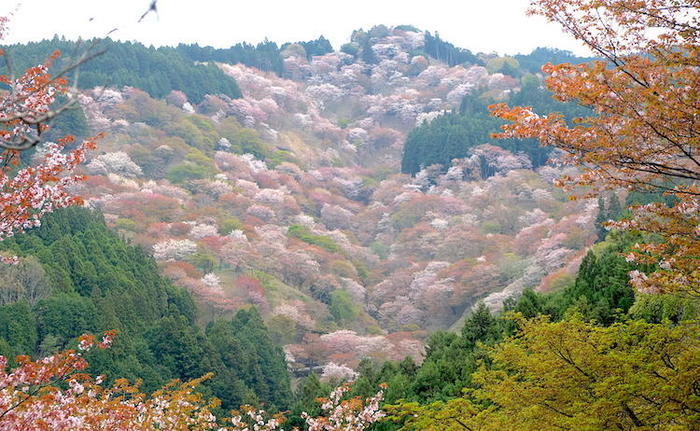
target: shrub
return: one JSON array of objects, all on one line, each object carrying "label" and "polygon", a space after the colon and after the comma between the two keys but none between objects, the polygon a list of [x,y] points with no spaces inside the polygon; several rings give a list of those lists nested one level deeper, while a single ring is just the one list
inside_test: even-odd
[{"label": "shrub", "polygon": [[340,251],[340,247],[333,241],[333,239],[327,236],[314,234],[308,230],[305,226],[299,225],[293,225],[288,228],[288,236],[295,238],[312,245],[320,247],[330,252],[336,253]]}]

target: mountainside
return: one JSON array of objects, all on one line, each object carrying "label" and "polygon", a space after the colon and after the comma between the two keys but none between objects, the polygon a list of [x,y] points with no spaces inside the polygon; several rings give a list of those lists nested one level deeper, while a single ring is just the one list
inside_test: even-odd
[{"label": "mountainside", "polygon": [[[509,296],[528,288],[547,289],[571,280],[586,250],[596,238],[597,201],[570,201],[552,182],[567,169],[545,162],[553,154],[530,143],[498,145],[487,137],[499,124],[488,120],[485,106],[491,102],[512,100],[537,106],[546,95],[539,76],[530,73],[533,57],[521,56],[525,69],[514,58],[472,53],[408,26],[356,31],[340,51],[331,51],[324,40],[275,46],[261,45],[218,50],[188,46],[154,51],[149,55],[171,55],[209,63],[206,74],[240,88],[240,97],[209,81],[205,96],[172,82],[167,94],[139,87],[139,81],[112,80],[120,86],[85,90],[79,100],[91,132],[108,132],[85,169],[90,176],[79,191],[119,234],[153,254],[163,274],[193,295],[200,309],[200,324],[231,315],[250,303],[259,309],[276,342],[284,344],[290,366],[300,372],[330,363],[353,366],[364,356],[386,359],[421,358],[426,331],[455,326],[479,299],[496,308]],[[440,136],[448,127],[451,123],[459,138]],[[409,157],[412,175],[399,173]],[[330,367],[326,373],[343,372],[343,367]]]},{"label": "mountainside", "polygon": [[117,330],[113,349],[89,354],[90,373],[107,375],[111,381],[119,377],[143,381],[143,390],[154,391],[174,378],[193,379],[213,371],[214,377],[205,384],[205,391],[221,399],[225,408],[234,408],[244,403],[263,402],[274,408],[286,409],[291,401],[291,388],[282,350],[274,345],[258,313],[254,310],[241,310],[231,317],[214,321],[204,331],[195,324],[197,310],[189,292],[173,285],[158,273],[155,261],[138,247],[127,244],[107,228],[99,215],[78,207],[59,211],[44,218],[41,228],[2,242],[2,248],[22,257],[19,266],[1,266],[3,286],[0,302],[0,354],[9,358],[22,354],[45,356],[75,345],[75,338],[84,333]]}]

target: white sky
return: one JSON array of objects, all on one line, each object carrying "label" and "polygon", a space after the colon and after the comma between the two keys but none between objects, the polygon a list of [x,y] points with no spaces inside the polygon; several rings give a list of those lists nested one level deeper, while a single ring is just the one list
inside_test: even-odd
[{"label": "white sky", "polygon": [[408,24],[433,32],[437,29],[442,39],[475,52],[497,52],[503,54],[528,53],[539,45],[571,50],[582,55],[589,53],[581,44],[561,32],[557,25],[548,23],[542,18],[525,16],[528,0],[275,0],[158,0],[158,16],[151,14],[138,25],[137,20],[150,4],[150,0],[0,0],[0,16],[15,10],[5,43],[21,42],[51,38],[55,33],[69,38],[103,36],[114,27],[120,28],[111,37],[123,40],[137,40],[148,45],[175,45],[180,42],[192,42],[219,47],[227,47],[242,41],[256,43],[266,38],[279,43],[314,39],[322,35],[331,40],[335,50],[349,40],[352,30],[360,28],[368,29],[377,24],[393,25]]}]

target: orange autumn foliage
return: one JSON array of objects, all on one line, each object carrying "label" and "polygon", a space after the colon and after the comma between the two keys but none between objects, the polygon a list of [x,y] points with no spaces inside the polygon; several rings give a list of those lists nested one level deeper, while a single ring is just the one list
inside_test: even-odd
[{"label": "orange autumn foliage", "polygon": [[110,347],[115,333],[108,330],[99,342],[91,335],[80,336],[78,350],[66,350],[33,362],[28,356],[17,357],[18,366],[12,370],[6,370],[7,360],[0,355],[0,428],[9,431],[80,430],[152,430],[157,429],[180,430],[198,430],[219,429],[217,421],[211,410],[219,404],[216,400],[208,401],[195,391],[196,386],[209,376],[183,383],[176,380],[148,396],[139,390],[138,384],[134,385],[123,379],[117,379],[111,386],[104,383],[104,376],[93,377],[82,372],[89,366],[82,353],[97,346],[102,349]]},{"label": "orange autumn foliage", "polygon": [[490,106],[492,114],[509,122],[497,136],[503,138],[534,138],[563,150],[563,161],[581,167],[582,173],[576,177],[562,177],[559,182],[563,187],[588,186],[592,196],[598,191],[623,187],[629,190],[659,192],[675,197],[675,204],[671,207],[658,203],[632,207],[630,219],[609,223],[611,227],[641,232],[650,239],[636,247],[627,260],[658,264],[658,270],[650,274],[631,272],[631,282],[642,291],[680,291],[700,294],[700,158],[700,72],[700,0],[540,0],[532,4],[530,12],[562,25],[564,30],[581,41],[604,60],[582,64],[545,65],[542,70],[548,75],[544,82],[558,100],[575,102],[593,109],[589,117],[573,119],[571,125],[558,113],[540,116],[527,107],[509,107],[504,104]]}]

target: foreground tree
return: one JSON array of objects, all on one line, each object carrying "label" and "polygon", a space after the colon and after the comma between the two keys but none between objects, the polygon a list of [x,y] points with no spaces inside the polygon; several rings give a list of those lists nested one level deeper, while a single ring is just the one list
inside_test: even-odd
[{"label": "foreground tree", "polygon": [[401,404],[387,406],[388,420],[401,423],[401,431],[480,431],[499,429],[499,424],[493,413],[494,408],[481,409],[470,400],[466,398],[456,398],[445,402],[439,401],[424,405],[417,402],[409,402]]},{"label": "foreground tree", "polygon": [[579,185],[591,187],[592,192],[623,187],[632,190],[661,192],[676,198],[673,206],[657,203],[631,207],[631,219],[609,224],[615,227],[659,235],[660,240],[650,240],[636,247],[629,260],[658,264],[660,269],[651,274],[631,273],[632,281],[638,289],[649,291],[688,291],[700,295],[700,229],[700,156],[700,125],[697,120],[700,110],[700,20],[698,0],[540,0],[533,3],[529,13],[541,15],[561,25],[565,31],[580,40],[604,60],[583,64],[545,65],[546,85],[560,101],[575,101],[594,110],[594,115],[573,120],[572,126],[558,113],[540,116],[527,107],[508,107],[501,103],[490,107],[493,115],[509,121],[499,137],[536,138],[545,145],[551,145],[563,150],[565,161],[581,167],[583,173],[576,178],[562,177],[561,184],[567,187]]},{"label": "foreground tree", "polygon": [[[346,394],[351,390],[351,384],[347,383],[334,389],[330,394],[328,399],[317,399],[322,403],[321,408],[324,415],[313,417],[305,412],[301,414],[309,431],[363,431],[384,417],[385,413],[379,408],[384,396],[385,385],[380,385],[382,389],[373,396],[367,399],[356,397],[347,398]],[[282,426],[286,419],[283,415],[269,415],[263,410],[256,410],[248,406],[244,406],[241,412],[234,412],[235,414],[230,420],[234,427],[226,429],[233,431],[272,431],[276,430],[285,431]],[[296,427],[291,431],[299,431]]]},{"label": "foreground tree", "polygon": [[[8,360],[0,355],[0,429],[10,431],[43,431],[94,430],[137,431],[166,430],[179,431],[204,430],[233,431],[254,430],[265,431],[280,430],[285,418],[280,414],[269,416],[264,411],[245,406],[230,419],[217,418],[213,413],[220,404],[218,399],[206,399],[197,389],[201,383],[211,377],[212,373],[186,382],[175,380],[161,389],[149,394],[142,392],[138,384],[132,384],[124,379],[118,379],[111,385],[104,384],[105,376],[94,377],[82,372],[89,366],[83,355],[96,347],[101,349],[110,348],[115,332],[109,331],[98,341],[94,336],[84,335],[79,338],[77,349],[65,350],[33,362],[28,356],[17,356],[18,367],[7,371]],[[383,398],[383,390],[367,400],[358,397],[344,398],[350,386],[346,385],[334,390],[321,407],[327,416],[312,417],[302,414],[311,431],[361,431],[384,416],[379,406]]]},{"label": "foreground tree", "polygon": [[355,397],[348,399],[344,399],[344,396],[351,388],[350,384],[345,384],[334,389],[327,400],[323,400],[321,407],[326,416],[321,416],[314,419],[305,413],[301,415],[305,419],[310,431],[362,431],[385,416],[384,412],[379,408],[384,396],[383,391],[387,386],[381,384],[382,390],[378,392],[372,397],[366,400],[361,397]]},{"label": "foreground tree", "polygon": [[34,362],[27,357],[18,357],[19,366],[10,372],[6,370],[7,360],[0,355],[0,428],[8,431],[85,430],[153,430],[157,429],[180,430],[205,430],[217,428],[217,422],[210,410],[218,405],[216,401],[206,401],[194,390],[207,376],[184,383],[176,381],[150,395],[143,394],[137,386],[119,378],[111,387],[103,384],[104,376],[92,377],[80,372],[89,366],[82,353],[97,347],[106,348],[111,345],[114,332],[107,332],[98,343],[93,336],[86,335],[81,337],[77,350],[66,350]]},{"label": "foreground tree", "polygon": [[[51,63],[59,54],[55,53],[43,64],[28,69],[19,76],[15,76],[8,55],[0,49],[0,56],[7,66],[8,74],[0,74],[0,163],[0,240],[32,227],[38,226],[43,215],[58,208],[81,203],[80,198],[70,194],[70,186],[83,179],[80,175],[72,174],[74,168],[84,160],[86,151],[95,147],[95,139],[90,139],[68,150],[67,146],[72,146],[73,138],[69,136],[52,143],[46,143],[38,148],[32,166],[20,167],[20,153],[40,144],[42,135],[48,128],[47,123],[69,105],[63,105],[57,109],[53,106],[57,96],[69,94],[68,81],[64,76],[53,77],[48,71]],[[0,16],[0,41],[4,35],[8,19]],[[14,262],[12,258],[3,257],[4,262]],[[82,58],[72,66],[76,66],[86,58]]]},{"label": "foreground tree", "polygon": [[582,321],[580,316],[572,316],[560,322],[551,322],[543,316],[528,320],[521,316],[516,319],[519,326],[519,334],[491,348],[488,363],[472,376],[479,389],[469,391],[465,397],[426,405],[408,403],[388,408],[390,418],[402,422],[404,430],[531,430],[544,431],[567,430],[694,430],[700,420],[700,403],[697,392],[700,382],[700,361],[697,352],[700,347],[698,322],[685,322],[675,326],[634,321],[603,327]]},{"label": "foreground tree", "polygon": [[687,322],[674,326],[633,321],[604,328],[583,321],[574,316],[561,322],[549,323],[545,317],[518,321],[521,329],[519,336],[496,346],[491,356],[495,364],[491,369],[478,372],[474,379],[483,386],[479,393],[498,405],[498,415],[508,420],[508,429],[535,430],[587,429],[591,430],[692,429],[700,420],[700,404],[696,391],[700,383],[700,359],[697,354],[700,347],[697,322]]}]

